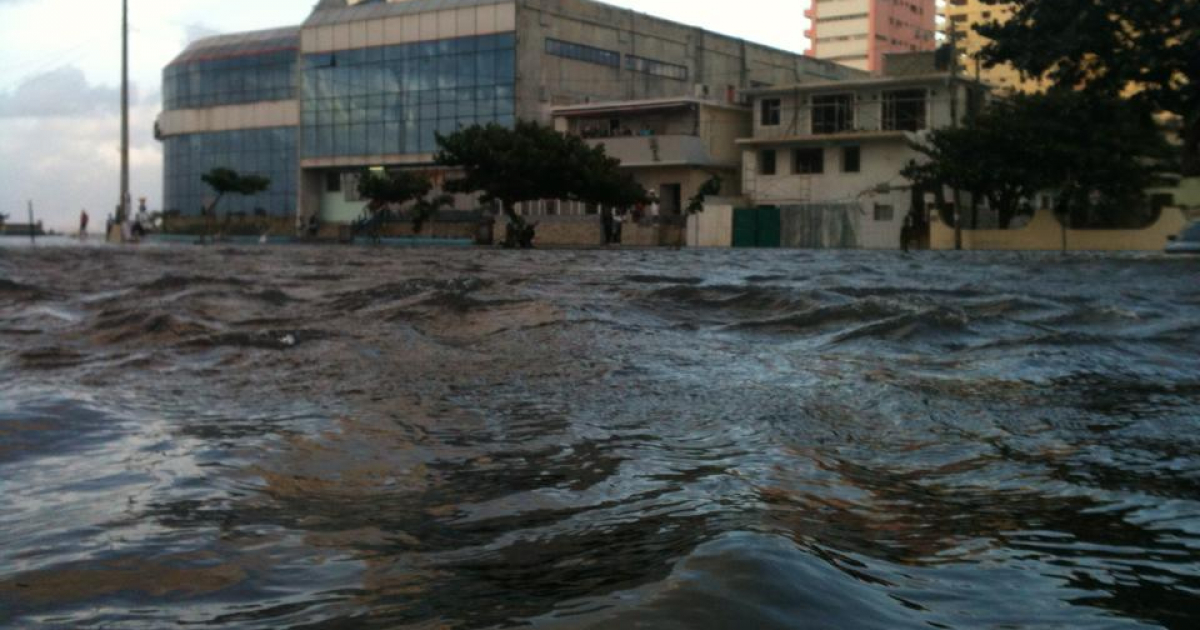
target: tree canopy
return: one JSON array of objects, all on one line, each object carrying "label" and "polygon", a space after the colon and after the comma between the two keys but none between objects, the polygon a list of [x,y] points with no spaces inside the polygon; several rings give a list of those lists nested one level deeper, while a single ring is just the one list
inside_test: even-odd
[{"label": "tree canopy", "polygon": [[614,206],[626,206],[647,200],[646,192],[629,174],[619,170],[620,161],[606,155],[603,145],[591,147],[580,138],[563,134],[535,122],[518,121],[512,129],[496,124],[466,128],[447,136],[437,135],[439,151],[436,157],[437,164],[462,170],[463,176],[446,184],[447,191],[469,193],[482,192],[481,199],[484,203],[499,202],[507,215],[515,217],[514,207],[516,203],[546,199],[572,200]]},{"label": "tree canopy", "polygon": [[1115,96],[1134,90],[1134,99],[1156,110],[1177,115],[1182,123],[1184,174],[1200,176],[1200,53],[1200,0],[984,0],[989,4],[1012,5],[1012,19],[977,25],[975,30],[992,41],[980,52],[984,62],[990,66],[1006,62],[1030,76],[1047,78],[1060,88]]},{"label": "tree canopy", "polygon": [[373,215],[395,206],[399,206],[427,195],[432,189],[432,183],[422,174],[413,171],[403,170],[386,172],[366,170],[359,176],[357,189],[360,196],[368,201],[368,209]]},{"label": "tree canopy", "polygon": [[1007,228],[1028,200],[1041,191],[1054,192],[1060,212],[1069,213],[1074,226],[1121,227],[1139,223],[1145,189],[1158,183],[1159,172],[1170,163],[1170,151],[1148,111],[1138,103],[1072,91],[1054,90],[1044,95],[1020,95],[992,102],[986,110],[964,127],[937,130],[913,145],[928,161],[908,165],[903,174],[921,187],[947,186],[986,200],[997,213],[1001,227]]},{"label": "tree canopy", "polygon": [[385,218],[394,210],[399,210],[405,203],[414,202],[409,212],[412,219],[414,232],[421,233],[425,223],[432,219],[441,208],[453,205],[453,197],[445,194],[429,197],[434,185],[423,173],[410,170],[378,171],[367,170],[359,177],[357,189],[360,196],[368,201],[367,209],[372,215],[371,224],[377,229]]},{"label": "tree canopy", "polygon": [[238,194],[248,196],[257,194],[266,190],[270,187],[271,182],[269,178],[256,175],[242,175],[231,169],[218,167],[201,176],[202,181],[210,186],[218,195],[217,199],[213,204],[214,209],[221,197],[230,194]]}]

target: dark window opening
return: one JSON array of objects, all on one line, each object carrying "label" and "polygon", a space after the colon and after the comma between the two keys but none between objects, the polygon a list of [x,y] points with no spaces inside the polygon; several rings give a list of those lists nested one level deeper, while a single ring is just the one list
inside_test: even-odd
[{"label": "dark window opening", "polygon": [[776,157],[776,151],[772,150],[765,150],[760,153],[759,168],[760,175],[775,175],[777,170]]},{"label": "dark window opening", "polygon": [[839,95],[814,96],[812,100],[812,134],[831,134],[850,131],[854,128],[854,96],[850,94],[843,94]]},{"label": "dark window opening", "polygon": [[761,101],[761,126],[776,126],[780,124],[781,120],[781,99],[765,99]]},{"label": "dark window opening", "polygon": [[857,173],[861,171],[861,148],[857,146],[843,147],[843,159],[842,164],[844,173]]},{"label": "dark window opening", "polygon": [[793,165],[795,174],[820,174],[824,172],[824,150],[821,148],[804,148],[802,149],[796,149],[793,154]]},{"label": "dark window opening", "polygon": [[330,172],[326,174],[326,191],[332,193],[342,192],[342,178],[340,173],[336,172]]},{"label": "dark window opening", "polygon": [[883,127],[885,131],[918,131],[926,129],[926,90],[905,90],[885,92],[883,96]]}]

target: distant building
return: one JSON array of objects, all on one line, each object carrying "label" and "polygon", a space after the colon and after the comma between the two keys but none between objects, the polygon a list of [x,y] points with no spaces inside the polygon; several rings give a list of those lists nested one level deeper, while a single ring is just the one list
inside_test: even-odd
[{"label": "distant building", "polygon": [[936,46],[937,20],[937,0],[810,0],[812,4],[805,14],[813,22],[806,34],[811,43],[808,55],[874,73],[882,72],[884,55],[890,54],[933,50]]},{"label": "distant building", "polygon": [[918,229],[927,225],[922,191],[916,190],[900,174],[908,162],[922,158],[909,144],[929,131],[962,122],[984,102],[987,88],[967,78],[952,78],[948,72],[936,70],[934,53],[888,56],[883,76],[840,82],[817,82],[750,90],[755,113],[753,135],[738,142],[743,150],[743,195],[750,206],[778,209],[768,220],[776,222],[777,245],[796,247],[898,249],[901,228],[911,211]]},{"label": "distant building", "polygon": [[[354,176],[366,167],[431,168],[436,135],[478,123],[512,124],[518,118],[550,123],[557,109],[618,101],[642,102],[696,99],[731,103],[741,90],[810,80],[835,81],[862,75],[856,70],[588,0],[412,0],[355,2],[323,0],[300,27],[214,37],[193,43],[164,70],[164,110],[158,125],[164,144],[165,212],[195,217],[212,195],[199,178],[216,165],[271,177],[273,186],[262,195],[222,199],[222,211],[347,223],[360,215],[363,205],[354,195]],[[474,199],[459,197],[459,208],[472,209]],[[566,119],[586,115],[559,109]]]},{"label": "distant building", "polygon": [[46,235],[42,222],[31,225],[26,223],[6,223],[0,222],[0,235],[5,236],[21,237],[36,236],[42,236]]},{"label": "distant building", "polygon": [[979,53],[989,40],[973,30],[974,26],[995,21],[1004,22],[1012,15],[1013,7],[1007,4],[988,4],[981,0],[950,0],[944,7],[947,35],[956,39],[965,73],[978,78],[991,85],[999,92],[1038,92],[1046,86],[1043,81],[1025,78],[1016,69],[1008,65],[1001,65],[991,68],[985,68],[979,58]]}]

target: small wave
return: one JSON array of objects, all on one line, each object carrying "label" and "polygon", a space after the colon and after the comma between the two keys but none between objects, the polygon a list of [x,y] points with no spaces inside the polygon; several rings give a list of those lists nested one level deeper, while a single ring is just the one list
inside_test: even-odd
[{"label": "small wave", "polygon": [[200,275],[186,276],[167,274],[153,281],[140,285],[137,289],[143,292],[152,292],[157,293],[182,291],[196,286],[215,285],[246,286],[247,281],[236,278],[221,278]]},{"label": "small wave", "polygon": [[35,370],[53,370],[78,366],[88,361],[89,356],[67,348],[55,346],[49,347],[37,348],[23,352],[18,355],[19,364],[25,368]]},{"label": "small wave", "polygon": [[753,311],[765,311],[769,312],[790,311],[811,307],[815,300],[808,294],[780,287],[723,285],[697,287],[699,286],[676,285],[657,289],[649,294],[649,299],[658,302],[674,303],[690,309]]},{"label": "small wave", "polygon": [[165,342],[177,341],[211,333],[213,329],[200,323],[184,320],[171,314],[159,313],[119,312],[104,313],[93,327],[98,332],[97,341],[108,344],[117,344],[136,340],[142,342],[154,341]]},{"label": "small wave", "polygon": [[3,296],[26,301],[38,301],[49,298],[50,294],[43,289],[3,278],[0,278],[0,296]]},{"label": "small wave", "polygon": [[469,294],[484,288],[490,283],[474,277],[463,277],[448,280],[428,279],[415,279],[381,285],[365,289],[342,293],[334,297],[329,303],[339,310],[359,311],[378,304],[404,300],[429,292],[439,291],[445,293]]},{"label": "small wave", "polygon": [[805,311],[774,318],[734,323],[726,328],[733,330],[781,333],[797,333],[836,326],[842,326],[859,322],[874,322],[911,314],[908,310],[897,303],[879,300],[867,299],[845,304],[823,306]]},{"label": "small wave", "polygon": [[277,330],[273,331],[240,332],[219,334],[190,340],[184,343],[185,347],[205,349],[225,347],[270,350],[283,351],[293,349],[307,343],[330,339],[336,337],[334,333],[318,330]]},{"label": "small wave", "polygon": [[689,285],[698,285],[704,282],[703,278],[689,277],[677,277],[660,275],[644,274],[638,275],[628,275],[623,278],[627,282],[642,284],[666,284]]}]

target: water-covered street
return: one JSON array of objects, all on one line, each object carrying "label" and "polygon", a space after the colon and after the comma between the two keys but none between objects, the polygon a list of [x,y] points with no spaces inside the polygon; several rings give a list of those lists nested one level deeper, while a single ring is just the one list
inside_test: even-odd
[{"label": "water-covered street", "polygon": [[0,248],[0,628],[501,628],[1023,628],[1194,628],[1200,625],[1200,260],[1139,256],[771,251],[637,251],[533,252],[299,247]]}]

